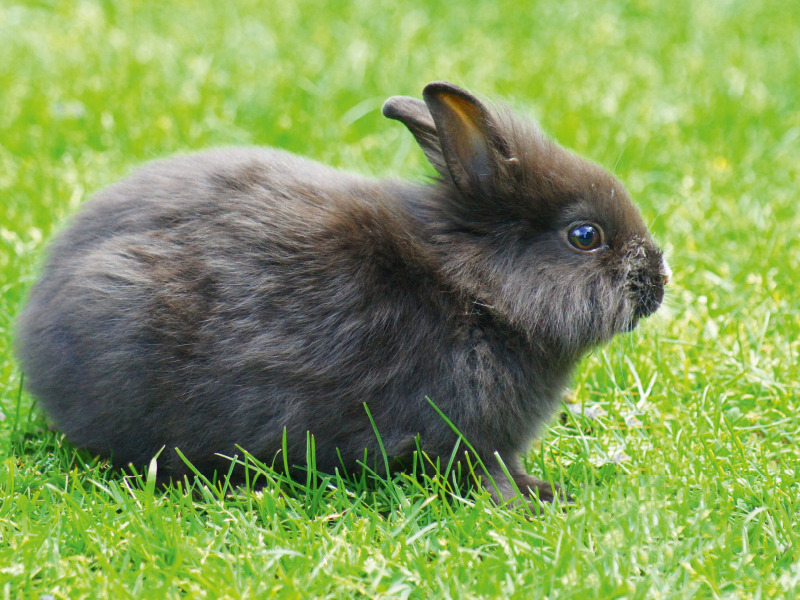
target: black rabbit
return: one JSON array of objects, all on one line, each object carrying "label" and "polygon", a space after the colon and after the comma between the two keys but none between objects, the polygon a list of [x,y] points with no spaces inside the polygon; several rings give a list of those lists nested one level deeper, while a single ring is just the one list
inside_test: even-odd
[{"label": "black rabbit", "polygon": [[472,445],[506,499],[515,494],[493,453],[500,454],[520,489],[552,500],[553,489],[525,472],[519,458],[554,411],[576,363],[589,350],[659,309],[669,270],[623,185],[606,171],[560,148],[533,124],[502,109],[492,109],[452,83],[433,82],[423,92],[425,102],[406,97],[389,98],[382,113],[406,124],[441,177],[431,184],[363,179],[281,151],[255,148],[220,150],[150,164],[91,199],[52,244],[44,271],[20,317],[16,347],[29,389],[72,443],[113,458],[115,465],[145,465],[165,445],[159,460],[159,473],[178,478],[190,471],[173,450],[177,446],[201,472],[227,471],[237,444],[270,465],[281,450],[285,430],[289,464],[305,462],[307,431],[315,437],[318,470],[358,469],[358,461],[379,456],[378,440],[363,405],[366,401],[391,461],[400,466],[419,446],[432,457],[449,457],[458,437],[427,401],[430,397]]}]

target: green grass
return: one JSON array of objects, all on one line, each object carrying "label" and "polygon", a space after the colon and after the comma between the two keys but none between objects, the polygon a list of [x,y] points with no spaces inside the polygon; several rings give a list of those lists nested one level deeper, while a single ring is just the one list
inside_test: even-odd
[{"label": "green grass", "polygon": [[[201,8],[190,2],[101,1],[16,3],[0,2],[0,402],[0,589],[3,598],[296,598],[300,597],[471,598],[791,598],[800,595],[800,409],[798,397],[800,230],[800,8],[785,0],[633,0],[629,2],[405,1],[218,3]],[[561,143],[617,172],[670,255],[675,273],[664,314],[587,358],[574,378],[573,404],[532,447],[527,466],[540,477],[567,483],[576,504],[529,520],[522,511],[493,506],[485,494],[456,495],[435,473],[380,482],[331,480],[292,487],[274,474],[262,474],[263,494],[194,485],[160,493],[141,479],[119,477],[51,431],[26,394],[10,348],[12,323],[35,276],[44,244],[89,195],[150,159],[220,145],[271,144],[364,174],[420,176],[432,173],[404,127],[380,117],[379,106],[391,94],[419,95],[425,82],[443,78],[528,110]]]}]

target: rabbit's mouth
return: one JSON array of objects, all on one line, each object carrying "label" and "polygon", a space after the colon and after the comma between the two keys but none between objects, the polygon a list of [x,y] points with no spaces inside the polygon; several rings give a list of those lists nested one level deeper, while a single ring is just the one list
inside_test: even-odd
[{"label": "rabbit's mouth", "polygon": [[642,318],[648,317],[655,313],[661,306],[665,294],[664,282],[661,277],[654,278],[638,278],[629,282],[630,302],[628,306],[627,315],[623,317],[620,329],[622,333],[628,333],[634,331]]},{"label": "rabbit's mouth", "polygon": [[633,314],[630,320],[630,331],[635,327],[641,317],[648,317],[656,312],[660,307],[663,301],[665,293],[665,287],[669,279],[670,274],[669,269],[659,252],[657,255],[648,257],[650,259],[642,264],[636,266],[640,267],[629,273],[627,286],[634,306]]},{"label": "rabbit's mouth", "polygon": [[649,316],[656,312],[660,307],[664,297],[664,285],[659,280],[658,283],[651,282],[647,285],[642,287],[638,302],[635,310],[634,317],[636,319]]}]

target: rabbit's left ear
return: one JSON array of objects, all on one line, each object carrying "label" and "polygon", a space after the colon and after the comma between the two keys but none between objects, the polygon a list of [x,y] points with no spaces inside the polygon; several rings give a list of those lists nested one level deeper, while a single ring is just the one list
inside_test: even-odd
[{"label": "rabbit's left ear", "polygon": [[500,134],[491,114],[479,100],[461,88],[446,82],[434,82],[427,85],[423,92],[423,96],[435,124],[443,156],[452,179],[461,192],[472,195],[476,190],[488,195],[491,191],[491,185],[497,173],[498,165],[510,158],[510,153],[507,144]]},{"label": "rabbit's left ear", "polygon": [[442,177],[450,177],[448,168],[443,156],[437,131],[429,110],[425,103],[417,99],[404,96],[395,96],[388,99],[383,105],[382,114],[387,117],[402,122],[414,136],[416,140],[431,163]]}]

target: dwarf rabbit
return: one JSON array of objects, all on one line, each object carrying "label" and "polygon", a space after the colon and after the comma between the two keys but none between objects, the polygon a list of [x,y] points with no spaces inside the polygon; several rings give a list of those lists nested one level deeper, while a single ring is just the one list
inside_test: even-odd
[{"label": "dwarf rabbit", "polygon": [[315,437],[317,469],[329,473],[341,466],[353,471],[365,457],[380,456],[379,444],[363,403],[367,404],[392,465],[400,465],[419,447],[432,457],[450,457],[458,436],[427,402],[429,397],[467,439],[498,487],[491,492],[497,500],[515,495],[494,454],[498,452],[521,491],[550,501],[554,490],[526,473],[519,458],[554,411],[577,362],[589,350],[659,309],[669,269],[622,184],[606,171],[566,151],[543,135],[536,125],[502,108],[492,108],[452,83],[434,82],[423,89],[424,102],[404,96],[387,99],[382,114],[406,125],[440,176],[430,183],[363,179],[278,150],[252,148],[219,150],[152,163],[91,199],[51,245],[44,271],[19,319],[16,347],[28,388],[72,443],[113,459],[115,465],[145,465],[162,448],[158,473],[178,478],[191,472],[173,449],[177,447],[202,473],[227,472],[238,445],[270,465],[280,454],[285,431],[288,463],[303,467],[308,431]]}]

